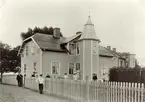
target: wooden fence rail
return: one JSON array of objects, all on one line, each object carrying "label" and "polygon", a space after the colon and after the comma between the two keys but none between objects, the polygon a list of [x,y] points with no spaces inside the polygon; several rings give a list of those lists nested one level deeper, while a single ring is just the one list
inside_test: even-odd
[{"label": "wooden fence rail", "polygon": [[[44,91],[45,93],[54,95],[56,96],[69,98],[77,102],[143,102],[145,101],[144,88],[144,84],[137,83],[113,82],[93,82],[79,81],[60,79],[51,79],[51,78],[45,80]],[[35,78],[26,78],[25,83],[25,87],[38,91],[38,83],[37,83]],[[9,84],[13,84],[12,80],[17,80],[13,78],[4,77],[4,82]]]}]

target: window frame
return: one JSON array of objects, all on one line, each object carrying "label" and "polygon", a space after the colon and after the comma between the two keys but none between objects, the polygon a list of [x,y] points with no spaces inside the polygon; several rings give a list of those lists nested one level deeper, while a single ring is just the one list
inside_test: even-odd
[{"label": "window frame", "polygon": [[24,72],[26,75],[27,66],[28,65],[24,64]]},{"label": "window frame", "polygon": [[[68,49],[70,53],[68,54],[71,56],[75,56],[76,54],[76,43],[72,42],[68,43]],[[74,54],[71,54],[70,48],[70,44],[71,44],[75,45]]]},{"label": "window frame", "polygon": [[77,64],[79,64],[79,70],[81,70],[81,66],[79,62],[76,62],[75,65],[75,69],[77,72]]},{"label": "window frame", "polygon": [[33,45],[31,48],[31,54],[34,55],[35,55],[35,47]]},{"label": "window frame", "polygon": [[[98,51],[96,51],[97,49],[97,42],[95,41],[93,41],[93,53],[94,55],[98,54]],[[94,50],[95,50],[95,51],[94,52]]]},{"label": "window frame", "polygon": [[[75,63],[73,62],[69,62],[68,65],[68,75],[73,75],[75,70]],[[73,67],[73,73],[71,74],[69,73],[70,69],[70,63],[73,63],[74,67],[73,65],[74,69]]]},{"label": "window frame", "polygon": [[[58,61],[51,61],[51,74],[54,75],[60,75],[60,62]],[[58,73],[57,74],[53,73],[53,68],[52,70],[53,64],[54,63],[58,63],[58,68],[59,66],[58,71]]]},{"label": "window frame", "polygon": [[26,46],[26,53],[25,51],[26,56],[28,56],[29,48],[30,47]]},{"label": "window frame", "polygon": [[[80,43],[78,41],[76,44],[76,55],[80,55]],[[79,53],[77,53],[77,47],[79,47]]]}]

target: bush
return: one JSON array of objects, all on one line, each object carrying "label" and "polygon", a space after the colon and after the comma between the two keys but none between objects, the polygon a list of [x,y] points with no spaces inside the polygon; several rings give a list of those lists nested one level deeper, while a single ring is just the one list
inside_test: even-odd
[{"label": "bush", "polygon": [[145,83],[145,69],[139,68],[121,68],[113,67],[115,68],[111,68],[109,72],[109,81],[124,82],[134,82],[141,83]]}]

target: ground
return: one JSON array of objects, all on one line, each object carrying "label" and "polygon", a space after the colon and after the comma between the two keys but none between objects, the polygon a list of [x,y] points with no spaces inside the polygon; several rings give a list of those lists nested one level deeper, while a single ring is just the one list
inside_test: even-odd
[{"label": "ground", "polygon": [[71,102],[67,99],[66,99],[55,97],[50,95],[40,94],[37,92],[27,89],[15,86],[5,85],[1,85],[0,83],[0,102]]}]

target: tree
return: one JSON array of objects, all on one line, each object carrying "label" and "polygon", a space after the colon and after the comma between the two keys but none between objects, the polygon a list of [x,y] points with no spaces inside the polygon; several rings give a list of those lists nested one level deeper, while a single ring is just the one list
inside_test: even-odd
[{"label": "tree", "polygon": [[1,68],[0,71],[3,72],[1,73],[10,71],[14,72],[16,67],[19,66],[20,66],[20,56],[17,56],[18,51],[20,47],[21,46],[19,46],[12,48],[8,45],[1,42],[0,43],[0,55],[1,53],[0,57],[1,56],[0,60],[1,64]]},{"label": "tree", "polygon": [[[49,27],[49,28],[46,26],[45,26],[41,28],[36,26],[33,28],[34,29],[28,28],[27,32],[21,32],[21,36],[22,40],[24,40],[33,35],[37,33],[51,35],[53,35],[53,29],[54,31],[53,27]],[[63,36],[61,32],[60,31],[61,35],[60,33],[61,37]]]}]

